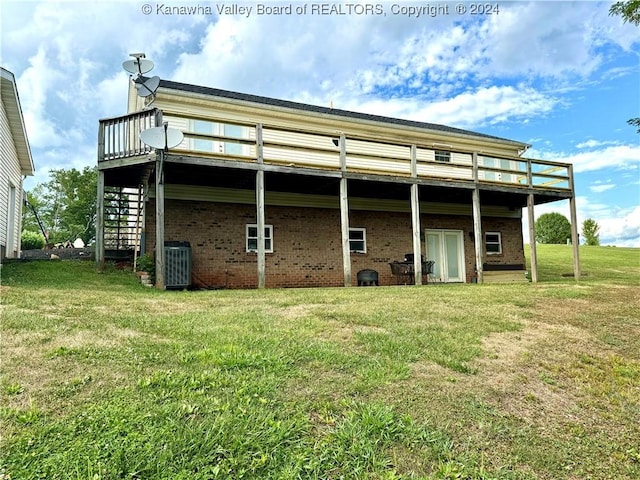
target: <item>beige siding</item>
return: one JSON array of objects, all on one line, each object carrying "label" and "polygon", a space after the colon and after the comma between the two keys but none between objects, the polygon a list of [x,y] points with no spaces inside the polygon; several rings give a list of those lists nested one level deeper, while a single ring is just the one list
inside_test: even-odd
[{"label": "beige siding", "polygon": [[[5,255],[10,258],[17,256],[20,243],[20,232],[22,189],[22,181],[20,165],[15,145],[10,129],[4,103],[0,101],[1,108],[0,117],[0,190],[0,243],[4,251],[8,246],[12,246],[11,251],[6,250]],[[13,185],[15,189],[15,200],[13,205],[9,205],[10,190]],[[9,220],[11,210],[13,214],[13,230],[9,233]]]},{"label": "beige siding", "polygon": [[473,178],[472,169],[472,154],[451,152],[451,162],[435,162],[435,149],[427,149],[417,148],[417,170],[418,176],[437,177],[469,180]]},{"label": "beige siding", "polygon": [[[534,167],[536,160],[528,160],[520,157],[526,144],[465,133],[388,123],[372,119],[353,118],[347,115],[334,115],[325,111],[306,110],[285,106],[161,88],[152,105],[162,110],[170,125],[183,131],[187,137],[177,149],[194,156],[223,158],[251,162],[256,162],[255,125],[263,125],[264,163],[336,170],[340,170],[339,147],[333,143],[343,134],[346,139],[346,172],[398,176],[411,176],[411,145],[417,146],[417,177],[466,182],[474,181],[473,152],[478,152],[478,181],[482,183],[497,183],[513,186],[525,186],[527,182],[527,161]],[[244,125],[248,144],[215,138],[220,132],[211,132],[212,138],[207,140],[202,131],[195,137],[193,119],[222,124]],[[543,175],[549,168],[556,169],[556,164],[541,161],[537,176],[535,167],[532,184],[542,191],[546,188],[570,190],[567,167],[563,167],[556,177]],[[436,150],[450,151],[451,155],[449,162],[435,161]]]},{"label": "beige siding", "polygon": [[401,125],[394,125],[382,122],[357,119],[317,112],[295,110],[274,105],[261,105],[224,98],[211,97],[204,95],[161,88],[154,102],[154,106],[161,109],[166,113],[215,119],[251,124],[261,123],[266,127],[275,126],[284,128],[323,132],[328,136],[338,136],[343,133],[349,138],[364,138],[387,143],[401,143],[407,146],[414,144],[427,148],[434,144],[439,143],[450,145],[447,149],[465,152],[480,151],[498,156],[517,156],[523,145],[515,142],[504,142],[473,135],[459,135],[455,133],[436,130],[431,130]]},{"label": "beige siding", "polygon": [[[187,119],[167,116],[162,119],[167,122],[169,127],[179,130],[184,133],[190,131]],[[189,149],[189,142],[186,137],[175,149]]]}]

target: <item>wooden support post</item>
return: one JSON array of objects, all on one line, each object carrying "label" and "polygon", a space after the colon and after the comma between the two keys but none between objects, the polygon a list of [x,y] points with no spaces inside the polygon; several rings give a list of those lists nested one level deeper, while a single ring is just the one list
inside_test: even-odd
[{"label": "wooden support post", "polygon": [[96,266],[100,271],[104,270],[105,253],[104,234],[104,216],[105,176],[103,170],[98,170],[97,179],[97,189],[96,208],[97,212],[96,223],[96,239],[95,252]]},{"label": "wooden support post", "polygon": [[[420,217],[419,194],[419,185],[415,183],[410,186],[411,206],[411,212],[413,236],[414,272],[414,285],[422,285],[422,260],[420,234]],[[417,178],[417,149],[416,145],[411,145],[410,153],[411,157],[411,174],[412,178]]]},{"label": "wooden support post", "polygon": [[[347,179],[343,176],[340,180],[340,205],[341,227],[343,262],[344,284],[347,287],[352,286],[352,280],[349,235],[349,216]],[[339,140],[340,152],[340,164],[343,175],[346,173],[346,137],[342,133]]]},{"label": "wooden support post", "polygon": [[159,289],[165,289],[164,277],[165,271],[164,226],[164,215],[165,211],[164,192],[164,151],[160,150],[155,169],[156,211],[156,231],[155,264],[156,281],[155,286]]},{"label": "wooden support post", "polygon": [[529,237],[531,257],[531,278],[533,283],[538,283],[537,255],[536,247],[535,230],[534,205],[534,194],[529,192],[527,202],[528,215],[529,231]]},{"label": "wooden support post", "polygon": [[573,170],[573,165],[568,166],[571,192],[570,203],[571,229],[573,252],[573,261],[574,277],[576,281],[580,281],[581,273],[579,255],[579,240],[577,218],[577,214],[574,183]]},{"label": "wooden support post", "polygon": [[474,244],[477,281],[479,284],[483,283],[484,276],[483,271],[484,256],[483,254],[484,248],[482,232],[480,197],[479,186],[478,163],[478,153],[473,151],[472,158],[472,173],[475,187],[472,193],[472,210],[474,229]]},{"label": "wooden support post", "polygon": [[[257,210],[256,214],[257,218],[257,257],[258,279],[258,289],[264,289],[266,284],[266,265],[265,242],[265,197],[264,174],[264,170],[261,169],[256,172],[256,206]],[[263,145],[262,124],[256,125],[256,137],[257,159],[258,164],[262,165],[264,163],[263,150]]]},{"label": "wooden support post", "polygon": [[260,170],[256,172],[256,194],[257,216],[257,257],[258,279],[258,288],[261,289],[265,288],[266,282],[266,265],[265,242],[265,199],[264,176],[264,170]]},{"label": "wooden support post", "polygon": [[476,183],[476,187],[472,192],[472,210],[473,214],[475,258],[477,277],[477,281],[479,284],[483,283],[484,276],[483,275],[483,248],[484,250],[482,231],[480,196],[479,189]]}]

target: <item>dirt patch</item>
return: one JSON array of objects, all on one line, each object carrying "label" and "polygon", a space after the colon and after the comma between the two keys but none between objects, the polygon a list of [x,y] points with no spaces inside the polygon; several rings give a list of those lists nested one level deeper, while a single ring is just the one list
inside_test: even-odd
[{"label": "dirt patch", "polygon": [[[5,330],[2,335],[2,390],[8,385],[19,384],[22,390],[19,395],[2,395],[3,402],[9,408],[28,409],[35,398],[44,399],[54,390],[83,381],[90,384],[88,389],[98,388],[122,376],[121,369],[112,369],[108,363],[100,362],[96,365],[86,361],[78,361],[77,352],[90,352],[92,348],[98,352],[120,347],[130,341],[152,338],[155,343],[164,341],[160,338],[126,328],[120,328],[107,324],[100,333],[93,330],[62,331],[56,334],[50,332],[26,332],[16,333]],[[41,404],[39,408],[44,409],[47,405]]]},{"label": "dirt patch", "polygon": [[562,386],[563,382],[548,366],[570,361],[575,347],[593,343],[586,332],[569,325],[552,325],[536,322],[527,322],[523,331],[489,335],[483,341],[484,355],[475,362],[478,368],[478,374],[461,380],[472,390],[482,392],[486,395],[486,401],[498,407],[502,412],[518,417],[528,423],[564,421],[576,419],[578,408],[578,399],[574,393]]},{"label": "dirt patch", "polygon": [[[463,376],[460,380],[461,384],[482,396],[486,402],[497,407],[500,411],[543,429],[575,424],[585,428],[606,431],[607,426],[602,416],[610,400],[605,397],[601,399],[602,405],[595,410],[584,405],[590,391],[600,388],[600,379],[593,378],[584,367],[584,361],[604,365],[621,350],[628,350],[630,344],[637,343],[640,335],[636,323],[612,322],[614,318],[626,319],[637,306],[639,294],[634,288],[616,288],[606,292],[608,302],[598,302],[591,298],[548,298],[536,305],[534,318],[525,322],[522,331],[488,335],[483,340],[483,355],[475,361],[478,373],[472,376]],[[608,329],[615,326],[616,333],[626,329],[626,342],[619,347],[602,341]]]}]

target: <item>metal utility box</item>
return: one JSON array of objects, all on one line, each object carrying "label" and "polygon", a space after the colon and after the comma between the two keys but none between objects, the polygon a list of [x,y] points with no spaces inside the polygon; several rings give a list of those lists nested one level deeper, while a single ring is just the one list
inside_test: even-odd
[{"label": "metal utility box", "polygon": [[191,247],[189,242],[171,241],[164,241],[165,263],[165,269],[164,278],[165,288],[189,288],[191,285]]}]

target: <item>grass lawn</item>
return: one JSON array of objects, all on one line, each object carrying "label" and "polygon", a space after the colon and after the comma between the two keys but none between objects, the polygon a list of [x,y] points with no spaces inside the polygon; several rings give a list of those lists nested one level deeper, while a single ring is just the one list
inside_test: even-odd
[{"label": "grass lawn", "polygon": [[542,245],[538,248],[540,284],[448,285],[247,291],[161,292],[141,287],[132,273],[111,269],[97,274],[91,262],[29,262],[3,265],[1,273],[0,479],[316,479],[640,479],[640,249],[580,247],[584,279],[578,283],[562,275],[572,271],[571,247]]}]

